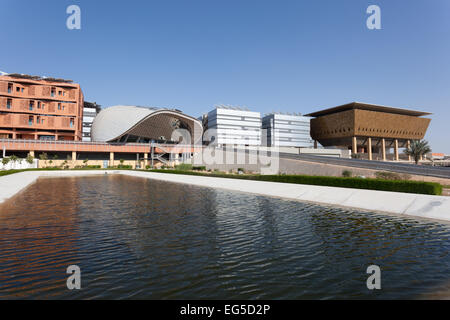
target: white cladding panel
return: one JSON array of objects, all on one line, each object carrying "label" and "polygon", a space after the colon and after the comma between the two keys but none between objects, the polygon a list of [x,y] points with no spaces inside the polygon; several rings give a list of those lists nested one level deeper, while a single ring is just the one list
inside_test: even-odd
[{"label": "white cladding panel", "polygon": [[310,118],[302,116],[279,114],[269,114],[263,118],[262,124],[262,128],[267,130],[267,137],[268,145],[273,146],[298,147],[313,147],[314,143],[310,136]]},{"label": "white cladding panel", "polygon": [[216,108],[208,113],[208,129],[214,131],[215,129],[216,143],[219,144],[257,145],[261,145],[261,116],[259,112],[221,108]]}]

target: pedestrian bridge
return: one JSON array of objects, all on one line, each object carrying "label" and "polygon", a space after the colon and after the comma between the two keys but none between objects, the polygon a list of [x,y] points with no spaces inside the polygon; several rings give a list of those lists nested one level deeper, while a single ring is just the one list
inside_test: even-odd
[{"label": "pedestrian bridge", "polygon": [[202,150],[202,146],[174,144],[140,143],[118,143],[96,142],[72,141],[31,140],[11,139],[0,139],[0,146],[3,151],[32,152],[82,152],[105,153],[141,153],[145,154],[152,153],[163,154],[172,153],[177,154],[198,152]]}]

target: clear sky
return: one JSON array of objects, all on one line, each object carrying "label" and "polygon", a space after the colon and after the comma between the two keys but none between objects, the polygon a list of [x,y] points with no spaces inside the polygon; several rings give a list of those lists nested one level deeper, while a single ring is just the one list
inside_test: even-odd
[{"label": "clear sky", "polygon": [[[164,0],[156,1],[46,0],[34,1],[0,0],[0,71],[66,78],[81,84],[86,101],[95,101],[105,107],[118,104],[175,107],[196,117],[212,109],[215,104],[239,105],[261,112],[281,111],[306,113],[355,101],[433,112],[432,121],[426,137],[430,142],[434,152],[450,152],[450,0],[307,0],[279,1],[247,0]],[[367,7],[373,3],[381,8],[381,30],[370,30],[366,27]],[[71,3],[81,7],[81,30],[68,30],[66,9]]]}]

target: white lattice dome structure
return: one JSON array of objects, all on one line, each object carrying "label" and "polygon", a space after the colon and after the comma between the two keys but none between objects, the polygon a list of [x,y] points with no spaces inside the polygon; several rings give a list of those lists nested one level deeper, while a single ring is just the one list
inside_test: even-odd
[{"label": "white lattice dome structure", "polygon": [[93,141],[114,142],[146,142],[150,141],[161,142],[178,142],[172,140],[172,133],[177,129],[184,129],[188,130],[192,138],[192,143],[197,142],[202,136],[203,129],[200,121],[177,110],[152,108],[133,106],[114,106],[102,110],[95,118],[92,125],[91,136]]}]

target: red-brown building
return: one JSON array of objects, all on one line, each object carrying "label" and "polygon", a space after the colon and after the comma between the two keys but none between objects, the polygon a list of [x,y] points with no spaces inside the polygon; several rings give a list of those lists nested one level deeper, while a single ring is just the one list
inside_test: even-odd
[{"label": "red-brown building", "polygon": [[15,74],[0,76],[0,138],[47,140],[71,140],[80,141],[82,137],[82,123],[84,98],[80,85],[74,83],[70,80],[57,79]]}]

